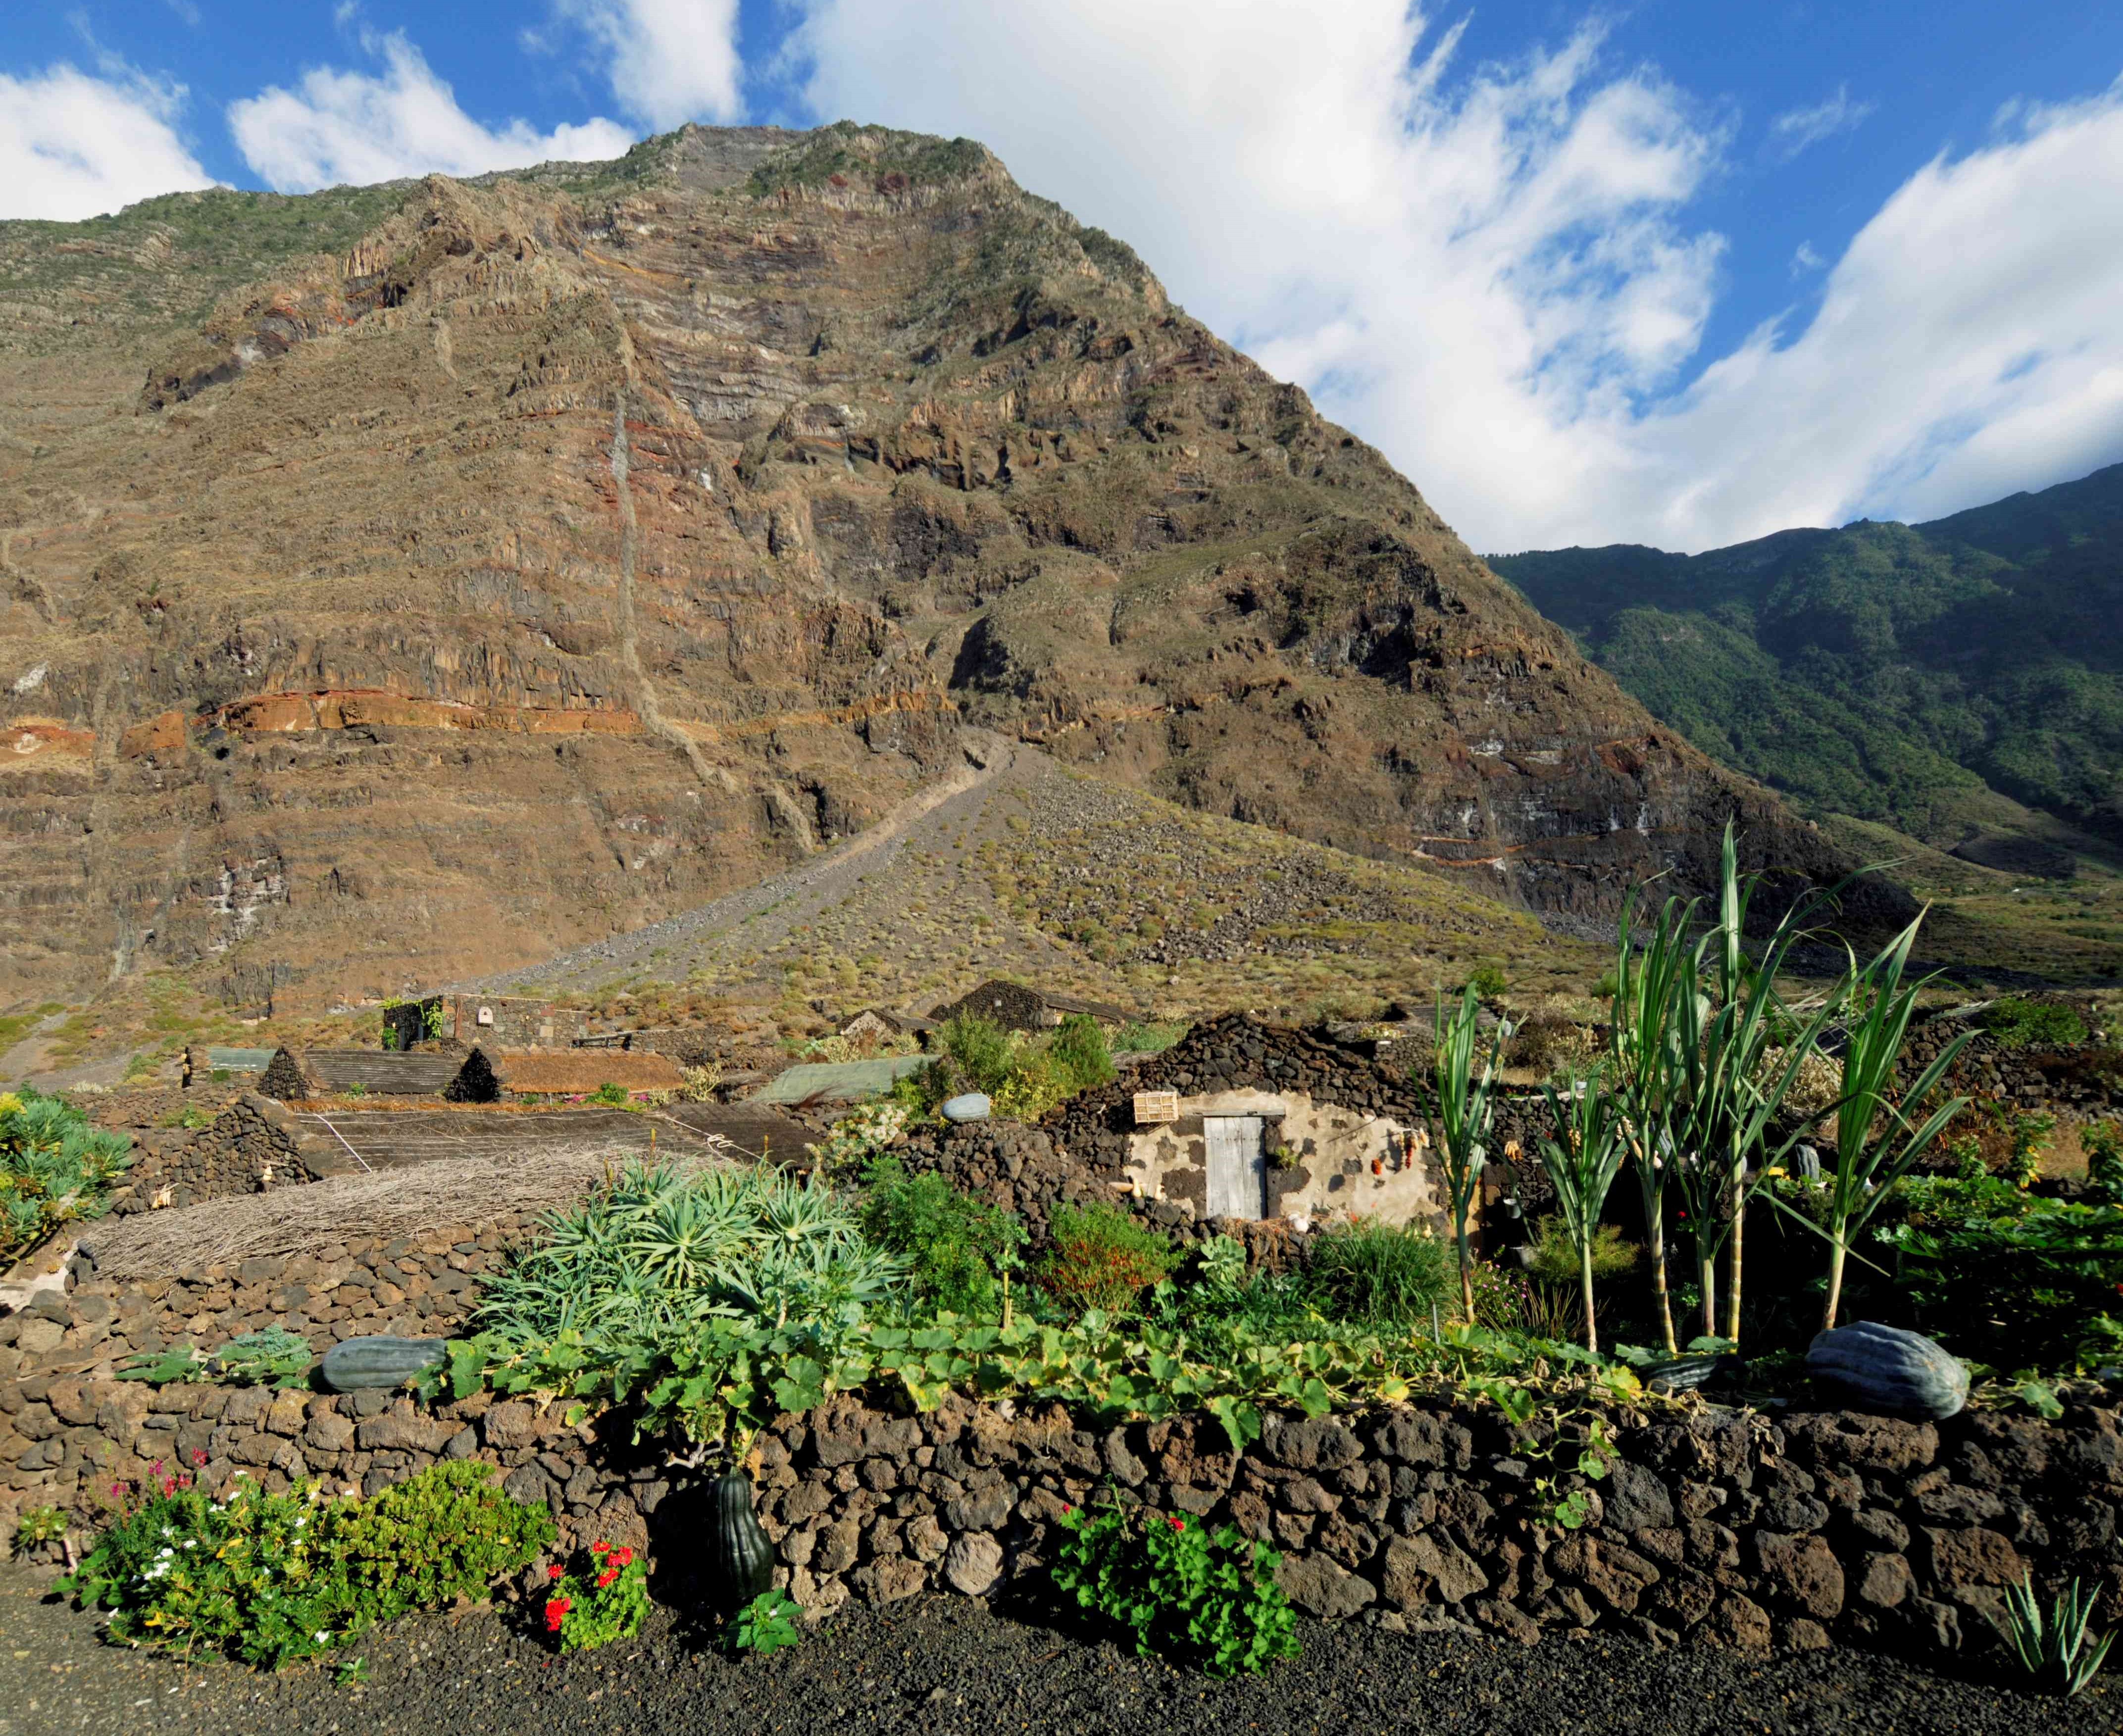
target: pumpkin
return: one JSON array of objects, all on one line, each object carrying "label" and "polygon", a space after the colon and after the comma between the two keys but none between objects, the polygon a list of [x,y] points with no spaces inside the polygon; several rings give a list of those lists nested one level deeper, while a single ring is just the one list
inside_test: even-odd
[{"label": "pumpkin", "polygon": [[1739,1358],[1732,1355],[1689,1355],[1661,1360],[1648,1366],[1643,1376],[1646,1385],[1654,1390],[1672,1392],[1697,1390],[1729,1377],[1736,1377],[1742,1365]]},{"label": "pumpkin", "polygon": [[396,1387],[444,1363],[447,1356],[445,1340],[373,1336],[352,1338],[335,1345],[323,1358],[321,1373],[325,1383],[335,1392]]},{"label": "pumpkin", "polygon": [[1807,1369],[1818,1393],[1829,1402],[1855,1410],[1920,1420],[1941,1420],[1962,1410],[1971,1384],[1966,1366],[1931,1339],[1908,1331],[1865,1321],[1823,1332],[1815,1337],[1807,1353]]},{"label": "pumpkin", "polygon": [[712,1485],[712,1531],[709,1561],[710,1598],[726,1612],[733,1612],[771,1589],[774,1560],[772,1547],[754,1515],[752,1484],[742,1472],[731,1472]]}]

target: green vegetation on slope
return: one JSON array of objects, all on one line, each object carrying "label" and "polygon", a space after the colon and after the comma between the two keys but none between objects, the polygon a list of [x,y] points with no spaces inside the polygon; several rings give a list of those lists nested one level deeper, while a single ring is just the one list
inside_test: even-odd
[{"label": "green vegetation on slope", "polygon": [[1627,689],[1704,749],[1821,813],[1851,814],[1948,847],[2011,812],[1992,792],[2069,824],[2123,842],[2123,465],[2072,483],[1914,526],[1861,521],[1836,531],[1797,530],[1689,558],[1630,545],[1497,556],[1490,563],[1542,611],[1568,628]]}]

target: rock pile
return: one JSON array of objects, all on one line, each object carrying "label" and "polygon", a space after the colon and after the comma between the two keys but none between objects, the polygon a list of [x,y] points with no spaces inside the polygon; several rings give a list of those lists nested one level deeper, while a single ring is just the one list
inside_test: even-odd
[{"label": "rock pile", "polygon": [[217,1198],[258,1191],[262,1185],[296,1185],[317,1179],[319,1172],[305,1158],[298,1142],[295,1116],[281,1104],[253,1092],[246,1092],[205,1128],[181,1143],[141,1142],[127,1188],[112,1208],[120,1214],[162,1206],[184,1207]]}]

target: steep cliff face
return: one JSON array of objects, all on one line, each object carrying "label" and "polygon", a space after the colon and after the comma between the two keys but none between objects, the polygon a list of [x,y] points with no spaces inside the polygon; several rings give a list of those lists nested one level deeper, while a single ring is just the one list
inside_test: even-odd
[{"label": "steep cliff face", "polygon": [[1385,462],[1176,309],[1128,249],[1020,190],[979,147],[842,126],[815,133],[687,129],[612,165],[288,201],[208,194],[85,226],[0,225],[0,686],[6,892],[14,928],[0,999],[82,986],[111,971],[273,953],[317,997],[499,968],[696,903],[865,824],[954,765],[960,717],[1016,732],[1099,775],[1374,855],[1430,862],[1540,910],[1603,915],[1630,878],[1671,865],[1699,875],[1727,813],[1742,812],[1757,856],[1819,873],[1834,865],[1818,838],[1663,729],[1481,565]]}]

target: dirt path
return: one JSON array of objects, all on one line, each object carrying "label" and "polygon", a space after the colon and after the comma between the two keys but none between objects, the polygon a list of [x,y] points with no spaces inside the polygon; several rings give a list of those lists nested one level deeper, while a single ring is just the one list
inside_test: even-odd
[{"label": "dirt path", "polygon": [[964,732],[967,763],[947,779],[901,803],[881,821],[835,848],[768,879],[629,934],[578,948],[543,962],[452,987],[469,992],[500,991],[532,983],[555,990],[579,990],[600,985],[654,965],[659,977],[679,976],[707,946],[743,929],[748,944],[762,951],[849,896],[860,881],[885,868],[901,850],[976,812],[998,789],[1045,766],[1044,758],[1033,750],[986,732]]}]

